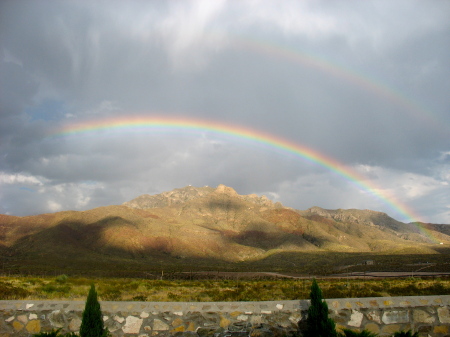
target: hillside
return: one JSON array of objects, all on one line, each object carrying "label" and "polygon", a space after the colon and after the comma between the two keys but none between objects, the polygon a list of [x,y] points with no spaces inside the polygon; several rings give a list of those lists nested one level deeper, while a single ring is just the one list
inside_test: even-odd
[{"label": "hillside", "polygon": [[189,186],[157,195],[144,195],[118,206],[106,206],[82,212],[69,211],[25,217],[0,215],[0,248],[4,254],[3,266],[12,266],[18,260],[20,266],[40,263],[39,257],[43,257],[62,268],[82,263],[84,268],[93,265],[129,262],[133,265],[143,263],[170,263],[190,265],[208,265],[220,263],[268,263],[288,254],[295,254],[297,261],[302,255],[335,253],[346,254],[389,254],[399,252],[412,252],[416,254],[440,254],[430,235],[446,245],[450,243],[447,225],[429,225],[426,236],[416,225],[401,223],[380,212],[365,210],[327,210],[316,207],[301,212],[273,202],[264,196],[250,195],[240,195],[230,187],[220,185],[216,188]]}]

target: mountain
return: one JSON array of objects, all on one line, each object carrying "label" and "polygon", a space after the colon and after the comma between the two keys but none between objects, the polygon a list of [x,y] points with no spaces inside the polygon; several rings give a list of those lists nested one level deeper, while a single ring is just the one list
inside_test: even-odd
[{"label": "mountain", "polygon": [[12,259],[2,263],[12,264],[13,257],[39,264],[39,256],[69,266],[76,259],[86,265],[103,261],[119,261],[142,259],[149,261],[183,260],[193,264],[201,260],[230,262],[269,261],[274,257],[285,254],[370,253],[388,253],[406,251],[428,254],[439,254],[435,239],[446,245],[450,244],[449,226],[428,224],[426,232],[420,231],[418,224],[406,224],[395,220],[384,213],[367,210],[327,210],[317,207],[302,211],[285,207],[280,203],[274,203],[265,196],[241,195],[229,187],[220,184],[217,188],[188,186],[156,195],[143,195],[121,205],[102,207],[82,212],[70,211],[24,217],[0,215],[0,250]]}]

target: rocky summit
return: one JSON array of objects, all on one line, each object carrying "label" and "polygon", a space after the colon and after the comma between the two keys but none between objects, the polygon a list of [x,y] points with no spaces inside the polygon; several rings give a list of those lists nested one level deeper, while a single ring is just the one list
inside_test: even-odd
[{"label": "rocky summit", "polygon": [[16,265],[26,269],[41,263],[42,256],[62,268],[68,268],[76,265],[80,268],[97,268],[102,263],[107,267],[113,262],[129,260],[133,266],[141,263],[161,264],[169,261],[184,261],[185,265],[198,265],[201,261],[216,265],[218,261],[227,263],[265,261],[267,268],[286,260],[286,256],[298,256],[302,254],[351,253],[385,253],[406,252],[418,254],[440,254],[436,240],[445,245],[450,244],[450,238],[447,225],[427,225],[427,235],[419,230],[418,224],[406,224],[395,220],[384,213],[367,210],[326,210],[316,206],[302,211],[286,207],[263,196],[252,195],[240,195],[231,187],[220,185],[216,188],[188,186],[156,195],[142,195],[121,205],[102,207],[86,211],[68,211],[24,217],[0,215],[0,247],[3,257],[3,265],[9,267]]}]

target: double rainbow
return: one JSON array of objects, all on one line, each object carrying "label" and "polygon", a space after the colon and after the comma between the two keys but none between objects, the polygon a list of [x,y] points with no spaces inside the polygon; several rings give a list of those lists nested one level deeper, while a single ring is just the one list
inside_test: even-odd
[{"label": "double rainbow", "polygon": [[420,217],[415,212],[392,195],[381,189],[361,174],[331,157],[305,146],[274,135],[239,126],[211,121],[182,118],[135,116],[98,120],[64,126],[51,134],[52,138],[56,137],[79,136],[87,134],[93,134],[103,131],[119,131],[131,132],[135,131],[156,132],[163,130],[198,132],[210,132],[252,142],[258,143],[296,156],[304,160],[324,168],[343,178],[363,191],[379,199],[391,209],[402,216],[409,222],[415,223],[423,234],[436,242],[432,235],[419,221]]},{"label": "double rainbow", "polygon": [[234,36],[231,39],[231,44],[237,48],[242,49],[249,50],[259,54],[263,54],[278,59],[301,65],[308,68],[317,70],[344,81],[354,86],[393,104],[395,106],[402,108],[402,111],[411,118],[421,122],[423,126],[428,126],[440,134],[447,135],[450,129],[447,123],[439,118],[435,113],[424,107],[411,98],[406,96],[398,90],[367,75],[343,66],[314,54],[270,41],[260,40],[252,37]]}]

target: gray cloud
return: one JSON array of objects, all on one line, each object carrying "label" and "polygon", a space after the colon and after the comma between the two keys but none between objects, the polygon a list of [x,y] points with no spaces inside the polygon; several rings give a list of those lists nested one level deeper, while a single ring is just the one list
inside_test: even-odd
[{"label": "gray cloud", "polygon": [[143,117],[177,117],[214,121],[248,128],[293,142],[333,158],[366,177],[381,190],[392,195],[427,220],[450,223],[449,177],[445,154],[450,150],[449,91],[450,74],[449,7],[448,2],[384,1],[347,2],[295,1],[218,1],[130,2],[36,1],[3,1],[0,9],[0,157],[0,212],[22,215],[67,209],[86,209],[101,205],[121,203],[144,193],[157,193],[186,185],[230,185],[240,193],[263,193],[292,207],[305,208],[315,205],[331,208],[368,208],[385,211],[398,218],[404,217],[389,206],[389,201],[377,199],[331,170],[281,149],[208,131],[145,131],[100,132],[54,137],[55,130],[78,123],[139,115]]}]

